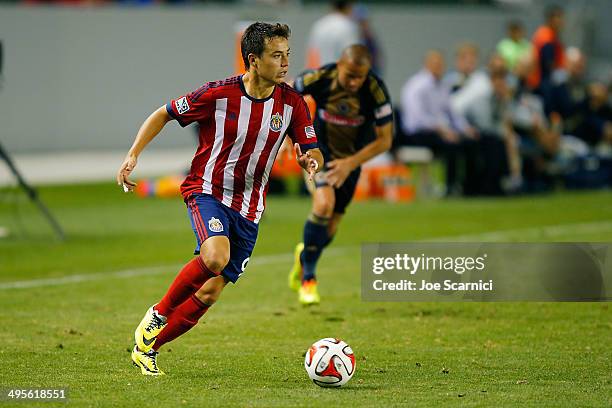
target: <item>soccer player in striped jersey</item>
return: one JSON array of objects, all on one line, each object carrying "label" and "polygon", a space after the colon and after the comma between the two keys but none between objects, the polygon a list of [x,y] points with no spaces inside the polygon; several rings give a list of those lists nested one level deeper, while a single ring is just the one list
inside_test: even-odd
[{"label": "soccer player in striped jersey", "polygon": [[[294,264],[289,276],[289,286],[299,292],[299,302],[305,305],[320,303],[315,272],[316,264],[324,248],[331,242],[348,205],[352,199],[359,177],[361,164],[390,148],[392,141],[392,106],[385,84],[371,70],[372,58],[364,45],[354,45],[346,48],[337,63],[327,65],[312,71],[307,71],[296,78],[294,86],[300,93],[312,96],[316,103],[317,109],[314,125],[326,165],[324,171],[316,175],[311,212],[304,226],[303,241],[296,246]],[[368,142],[373,131],[375,135],[374,141]]]},{"label": "soccer player in striped jersey", "polygon": [[139,154],[170,120],[174,119],[183,127],[195,122],[200,123],[199,145],[189,173],[182,185],[181,190],[196,239],[195,257],[183,267],[162,299],[148,310],[136,330],[132,360],[146,376],[164,374],[157,366],[158,349],[164,344],[187,332],[217,300],[228,282],[235,283],[245,270],[255,244],[259,223],[264,209],[270,171],[285,134],[292,139],[298,163],[312,176],[324,165],[307,107],[300,94],[283,82],[288,72],[290,28],[286,25],[259,23],[250,24],[241,38],[241,52],[247,72],[243,75],[205,84],[196,90],[171,101],[154,112],[143,124],[117,175],[117,182],[128,192],[136,185],[128,178],[136,165]]}]

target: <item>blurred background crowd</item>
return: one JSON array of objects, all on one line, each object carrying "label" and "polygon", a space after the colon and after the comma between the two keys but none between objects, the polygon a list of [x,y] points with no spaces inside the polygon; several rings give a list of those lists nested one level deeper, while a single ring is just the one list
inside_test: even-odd
[{"label": "blurred background crowd", "polygon": [[542,24],[532,33],[527,33],[520,19],[507,22],[507,34],[488,55],[482,55],[476,42],[464,42],[457,45],[450,70],[442,53],[434,49],[428,51],[423,59],[423,68],[408,79],[402,90],[401,99],[398,103],[396,145],[425,145],[444,158],[446,169],[446,194],[504,194],[539,191],[551,188],[559,177],[563,177],[568,187],[595,187],[609,185],[611,172],[610,161],[612,157],[612,112],[609,101],[610,82],[603,78],[588,78],[587,73],[587,59],[580,48],[565,45],[562,35],[565,22],[564,10],[557,5],[545,8]]},{"label": "blurred background crowd", "polygon": [[[539,192],[559,188],[609,188],[612,183],[612,112],[610,101],[612,66],[606,44],[612,33],[600,23],[611,7],[606,0],[568,0],[553,4],[539,0],[377,1],[236,0],[223,2],[195,0],[56,0],[0,1],[0,40],[5,40],[6,92],[3,96],[5,139],[10,150],[26,153],[63,150],[96,151],[121,150],[127,146],[146,111],[168,98],[183,93],[203,81],[229,76],[241,67],[232,66],[237,28],[228,27],[226,21],[234,21],[236,27],[257,19],[286,21],[292,26],[292,74],[335,61],[344,47],[357,42],[367,45],[373,56],[373,70],[386,81],[395,107],[395,137],[392,152],[374,163],[398,163],[408,168],[419,167],[425,193],[450,196],[505,195]],[[41,122],[35,125],[22,117],[24,103]],[[13,22],[26,17],[39,32],[31,31]],[[106,113],[111,120],[99,127],[102,106],[110,106]],[[80,28],[62,26],[63,22],[75,23],[80,18]],[[122,14],[117,5],[134,6]],[[38,78],[43,85],[32,86],[32,78]],[[273,173],[283,179],[284,170]]]}]

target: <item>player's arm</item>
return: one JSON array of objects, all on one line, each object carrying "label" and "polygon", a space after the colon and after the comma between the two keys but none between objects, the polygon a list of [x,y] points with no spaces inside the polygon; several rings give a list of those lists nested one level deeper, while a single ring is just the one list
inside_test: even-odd
[{"label": "player's arm", "polygon": [[127,179],[136,166],[138,157],[143,150],[160,132],[164,127],[172,118],[167,111],[166,106],[162,106],[151,114],[142,124],[137,134],[134,142],[119,169],[116,178],[118,185],[123,186],[125,192],[132,191],[136,184],[132,181]]},{"label": "player's arm", "polygon": [[294,114],[289,125],[289,136],[293,143],[297,161],[300,166],[308,172],[311,181],[314,174],[322,170],[324,162],[323,157],[318,147],[318,143],[314,127],[306,104],[302,97],[298,96],[294,103]]},{"label": "player's arm", "polygon": [[356,169],[365,162],[381,153],[390,149],[392,142],[393,125],[391,121],[381,126],[376,126],[375,130],[376,134],[376,139],[352,155],[344,158],[333,160],[327,163],[328,172],[327,173],[327,180],[329,184],[337,188],[341,186],[352,171]]},{"label": "player's arm", "polygon": [[352,171],[368,160],[381,153],[390,149],[392,143],[393,133],[393,111],[389,95],[385,84],[379,79],[375,77],[370,77],[370,81],[367,85],[370,91],[373,102],[373,115],[376,137],[374,141],[365,146],[354,154],[348,157],[334,160],[327,163],[327,167],[329,170],[326,175],[328,183],[337,188],[341,186]]}]

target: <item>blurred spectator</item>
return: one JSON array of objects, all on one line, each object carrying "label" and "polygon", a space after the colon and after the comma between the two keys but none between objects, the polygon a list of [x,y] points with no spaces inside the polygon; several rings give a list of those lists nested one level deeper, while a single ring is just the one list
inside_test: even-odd
[{"label": "blurred spectator", "polygon": [[612,146],[612,108],[609,102],[609,90],[607,86],[602,83],[596,82],[589,85],[588,92],[588,97],[577,114],[582,116],[582,120],[578,122],[576,127],[572,134],[578,137],[591,146],[597,149],[600,155],[610,156],[610,149]]},{"label": "blurred spectator", "polygon": [[508,77],[511,78],[511,73],[504,59],[499,54],[495,53],[490,56],[487,66],[489,80],[491,76],[491,73],[498,72],[505,72]]},{"label": "blurred spectator", "polygon": [[507,28],[507,37],[503,39],[497,44],[496,49],[497,53],[502,57],[509,69],[513,69],[520,57],[531,52],[532,48],[531,44],[525,37],[525,32],[523,24],[517,20],[513,20],[508,23]]},{"label": "blurred spectator", "polygon": [[336,62],[345,48],[351,45],[359,43],[363,43],[357,23],[352,19],[353,7],[353,1],[331,1],[332,11],[315,22],[311,30],[308,43],[306,68],[318,68],[323,65]]},{"label": "blurred spectator", "polygon": [[354,7],[353,16],[354,19],[358,25],[360,30],[360,34],[364,44],[368,49],[372,58],[372,71],[379,76],[382,76],[384,67],[384,62],[383,53],[376,35],[375,34],[370,25],[368,17],[369,17],[368,9],[363,5],[358,5]]},{"label": "blurred spectator", "polygon": [[470,141],[477,137],[475,130],[471,127],[463,117],[454,113],[450,106],[450,90],[442,80],[445,70],[445,62],[442,53],[436,50],[429,50],[426,55],[423,69],[409,79],[402,89],[400,120],[403,132],[401,144],[430,147],[436,154],[444,155],[446,164],[446,184],[447,194],[457,194],[461,190],[458,178],[458,160],[461,153],[468,154],[465,161],[466,167],[465,181],[475,181],[471,166],[475,161],[473,156],[475,152],[471,147]]},{"label": "blurred spectator", "polygon": [[490,93],[491,87],[489,79],[484,71],[478,69],[479,63],[479,49],[474,43],[463,43],[457,47],[455,65],[456,70],[450,73],[446,76],[445,81],[450,88],[452,93],[450,100],[451,108],[460,115],[465,115],[468,109],[476,100],[481,99]]},{"label": "blurred spectator", "polygon": [[552,76],[555,71],[564,68],[565,58],[564,47],[560,39],[560,34],[564,24],[564,14],[563,9],[557,6],[551,6],[546,9],[545,16],[546,20],[545,24],[538,28],[532,37],[533,49],[533,53],[536,63],[528,79],[528,85],[542,96],[546,102],[551,99],[552,85]]},{"label": "blurred spectator", "polygon": [[575,134],[576,129],[583,120],[582,114],[587,103],[588,93],[588,85],[585,77],[586,67],[586,59],[583,53],[577,47],[569,47],[566,52],[566,69],[557,73],[553,79],[553,89],[550,100],[548,101],[549,109],[560,114],[565,121],[565,129],[566,133]]},{"label": "blurred spectator", "polygon": [[577,137],[593,148],[610,139],[612,124],[612,117],[608,100],[608,91],[605,85],[597,83],[589,85],[585,77],[586,67],[586,59],[584,55],[578,48],[571,47],[566,50],[566,70],[563,75],[556,75],[550,104],[554,112],[558,112],[564,120],[564,133]]},{"label": "blurred spectator", "polygon": [[521,154],[523,158],[523,174],[528,190],[538,190],[542,188],[547,188],[546,166],[556,156],[559,150],[562,125],[561,115],[555,113],[550,115],[550,120],[546,117],[541,97],[533,93],[527,85],[527,81],[534,69],[535,63],[532,55],[525,55],[519,59],[514,70],[517,82],[510,108],[510,114],[513,130],[520,136]]},{"label": "blurred spectator", "polygon": [[[509,193],[519,191],[522,185],[521,161],[519,149],[519,139],[512,126],[511,110],[512,100],[512,91],[508,82],[508,73],[502,61],[501,67],[495,60],[502,57],[494,56],[489,64],[489,78],[491,85],[491,91],[475,100],[470,106],[466,113],[466,117],[478,130],[480,134],[479,147],[481,154],[485,159],[482,180],[481,193],[486,194],[500,194],[505,191]],[[505,180],[501,179],[506,174],[510,175]]]},{"label": "blurred spectator", "polygon": [[561,116],[557,114],[552,114],[549,122],[545,114],[543,102],[541,97],[533,93],[526,84],[530,75],[535,68],[535,62],[531,56],[526,55],[518,61],[514,71],[517,79],[517,84],[514,93],[512,109],[512,117],[513,125],[520,135],[530,137],[547,155],[554,156],[558,150],[561,127]]}]

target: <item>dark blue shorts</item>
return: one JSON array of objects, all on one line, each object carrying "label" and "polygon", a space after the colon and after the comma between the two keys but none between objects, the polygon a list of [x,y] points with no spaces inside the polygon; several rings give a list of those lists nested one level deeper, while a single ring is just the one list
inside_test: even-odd
[{"label": "dark blue shorts", "polygon": [[234,284],[245,270],[255,245],[258,232],[258,225],[241,216],[240,213],[224,205],[213,197],[205,194],[193,194],[186,201],[189,216],[193,230],[196,236],[197,245],[194,251],[194,255],[199,255],[202,243],[211,236],[227,236],[230,243],[230,259],[222,274]]}]

